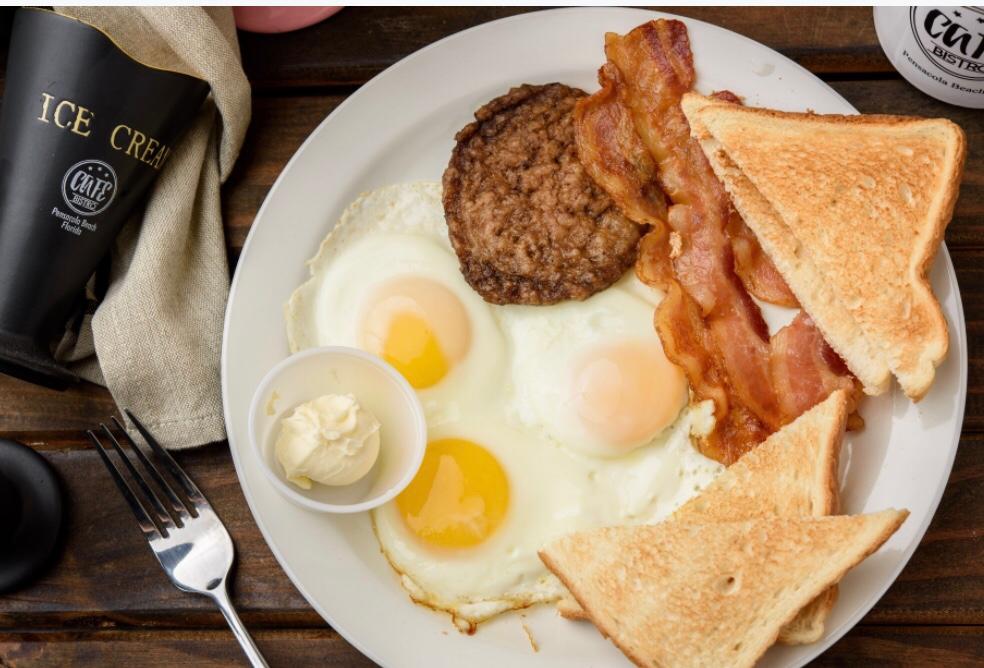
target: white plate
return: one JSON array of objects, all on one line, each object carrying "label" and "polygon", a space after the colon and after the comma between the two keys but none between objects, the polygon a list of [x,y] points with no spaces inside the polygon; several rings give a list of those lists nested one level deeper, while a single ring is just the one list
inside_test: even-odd
[{"label": "white plate", "polygon": [[[658,15],[648,11],[621,9],[568,9],[528,14],[479,26],[435,43],[389,68],[351,96],[317,128],[286,167],[258,213],[241,255],[228,304],[222,362],[224,404],[231,450],[244,493],[260,529],[281,565],[310,604],[355,647],[383,666],[628,666],[624,658],[588,624],[564,622],[547,606],[493,620],[468,637],[453,630],[449,617],[412,604],[380,553],[367,516],[334,517],[303,510],[287,502],[271,487],[247,441],[247,413],[252,393],[266,371],[288,354],[281,306],[306,276],[305,264],[347,204],[361,192],[392,182],[440,178],[449,157],[455,132],[467,123],[476,108],[516,84],[559,81],[595,91],[595,72],[602,63],[605,31],[625,32]],[[802,665],[819,654],[855,624],[885,592],[913,553],[936,508],[951,469],[963,418],[967,369],[965,324],[955,276],[947,253],[943,248],[931,276],[950,325],[951,350],[928,397],[915,406],[898,393],[862,403],[867,429],[848,437],[842,470],[844,510],[853,513],[905,506],[912,514],[900,531],[875,555],[846,576],[823,640],[810,646],[769,650],[766,665]],[[701,90],[729,89],[745,96],[750,105],[823,112],[856,113],[851,105],[820,80],[778,53],[735,33],[695,20],[683,19],[688,26]],[[520,625],[526,622],[541,648],[535,655]]]}]

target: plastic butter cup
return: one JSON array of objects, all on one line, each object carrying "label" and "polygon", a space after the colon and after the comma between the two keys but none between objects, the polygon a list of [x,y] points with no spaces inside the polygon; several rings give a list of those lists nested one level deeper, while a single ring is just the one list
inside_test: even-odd
[{"label": "plastic butter cup", "polygon": [[[280,494],[301,507],[328,513],[357,513],[382,505],[395,497],[410,483],[420,466],[426,449],[427,433],[423,409],[416,393],[397,370],[378,357],[355,348],[339,347],[321,347],[299,352],[281,361],[267,373],[255,391],[249,410],[249,436],[264,473]],[[274,445],[279,434],[281,420],[300,404],[326,394],[351,394],[380,421],[380,451],[377,460],[366,476],[350,485],[330,486],[315,483],[310,490],[304,490],[290,483],[274,452]]]}]

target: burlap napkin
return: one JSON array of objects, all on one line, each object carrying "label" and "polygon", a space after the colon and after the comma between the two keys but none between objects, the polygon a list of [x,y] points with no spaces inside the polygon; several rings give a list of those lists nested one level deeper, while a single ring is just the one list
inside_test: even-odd
[{"label": "burlap napkin", "polygon": [[232,11],[225,7],[58,7],[57,12],[82,20],[103,30],[132,57],[144,63],[197,76],[211,84],[211,94],[153,187],[143,215],[125,225],[111,254],[108,288],[91,318],[86,318],[62,342],[56,354],[82,376],[107,387],[120,407],[130,408],[170,449],[189,447],[225,438],[220,385],[220,355],[224,312],[230,284],[220,207],[220,184],[227,178],[240,149],[250,118],[250,86],[242,69]]}]

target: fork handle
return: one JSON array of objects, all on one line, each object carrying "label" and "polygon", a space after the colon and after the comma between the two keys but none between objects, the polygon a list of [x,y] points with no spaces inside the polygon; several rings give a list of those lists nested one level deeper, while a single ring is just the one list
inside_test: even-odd
[{"label": "fork handle", "polygon": [[225,582],[209,593],[211,597],[219,607],[229,626],[253,668],[269,668],[267,663],[256,646],[250,635],[238,616],[229,598]]}]

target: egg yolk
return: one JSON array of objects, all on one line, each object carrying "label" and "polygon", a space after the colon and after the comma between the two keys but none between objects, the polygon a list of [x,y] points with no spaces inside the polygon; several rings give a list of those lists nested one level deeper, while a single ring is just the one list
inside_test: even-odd
[{"label": "egg yolk", "polygon": [[451,438],[429,442],[420,470],[411,483],[396,499],[397,507],[407,526],[414,534],[429,544],[449,548],[464,548],[478,545],[488,538],[502,522],[509,504],[509,485],[504,471],[494,456],[481,446],[465,439]]},{"label": "egg yolk", "polygon": [[621,341],[593,348],[577,364],[574,376],[574,407],[585,429],[601,441],[621,453],[647,443],[674,420],[684,405],[687,395],[686,380],[682,370],[668,360],[659,344],[645,341]]},{"label": "egg yolk", "polygon": [[395,367],[415,389],[424,389],[439,383],[457,362],[463,358],[470,345],[470,322],[463,305],[456,295],[434,280],[413,276],[393,278],[380,285],[372,294],[360,326],[360,346],[380,356]]},{"label": "egg yolk", "polygon": [[406,312],[395,314],[390,323],[381,351],[381,356],[401,373],[414,388],[425,388],[435,385],[448,373],[449,365],[434,332],[424,319],[412,313]]}]

